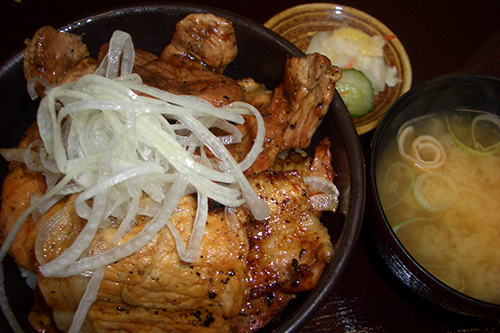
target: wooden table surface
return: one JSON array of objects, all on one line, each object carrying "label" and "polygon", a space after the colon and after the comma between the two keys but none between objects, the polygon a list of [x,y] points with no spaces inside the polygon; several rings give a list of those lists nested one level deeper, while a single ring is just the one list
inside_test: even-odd
[{"label": "wooden table surface", "polygon": [[[341,4],[359,9],[377,18],[396,34],[407,50],[413,69],[413,87],[441,75],[458,71],[500,76],[500,0],[465,0],[461,1],[447,0],[404,0],[354,1],[344,0]],[[347,270],[329,299],[304,328],[303,332],[451,332],[487,332],[500,331],[500,322],[496,320],[483,320],[450,313],[424,301],[412,293],[393,276],[379,256],[366,229],[371,217],[370,211],[371,207],[367,206],[365,211],[364,226]],[[31,37],[37,28],[49,24],[56,27],[62,26],[95,13],[125,4],[139,4],[139,1],[99,0],[0,0],[0,64],[4,63],[21,50],[24,38]],[[312,1],[284,0],[218,0],[196,1],[191,2],[225,9],[245,16],[262,23],[286,8]],[[368,154],[373,131],[360,137],[366,154]]]}]

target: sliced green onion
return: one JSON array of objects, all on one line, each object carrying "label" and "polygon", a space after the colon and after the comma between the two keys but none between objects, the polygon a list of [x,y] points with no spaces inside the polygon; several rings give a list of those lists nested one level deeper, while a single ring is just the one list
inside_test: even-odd
[{"label": "sliced green onion", "polygon": [[415,218],[409,219],[392,226],[393,231],[396,232],[403,227],[416,222],[432,221],[432,219],[430,218],[421,217],[417,217]]},{"label": "sliced green onion", "polygon": [[[455,182],[447,174],[437,171],[433,172],[427,172],[420,175],[416,178],[413,189],[413,193],[415,198],[422,208],[431,212],[440,212],[449,208],[455,201],[457,197],[457,190]],[[436,194],[435,198],[431,198],[424,193],[423,192],[424,184],[429,183],[435,186],[438,182],[447,187],[446,191],[438,193],[434,190],[429,192]]]},{"label": "sliced green onion", "polygon": [[500,148],[500,140],[494,144],[488,145],[490,146],[485,147],[477,140],[476,133],[476,127],[479,122],[488,122],[496,126],[497,129],[500,130],[500,120],[498,117],[491,114],[484,114],[477,116],[473,119],[471,133],[472,131],[472,138],[474,146],[479,149],[487,151],[492,151],[497,152]]},{"label": "sliced green onion", "polygon": [[[500,151],[500,135],[498,134],[499,138],[498,142],[491,144],[485,147],[482,143],[479,142],[477,132],[478,132],[477,128],[480,122],[487,122],[494,125],[500,131],[500,119],[495,115],[487,113],[483,113],[479,115],[474,117],[471,124],[471,128],[470,137],[468,141],[470,141],[469,145],[465,143],[466,138],[460,139],[456,132],[457,131],[453,131],[448,116],[446,118],[447,128],[452,138],[457,144],[459,146],[468,152],[476,155],[483,156],[489,156],[495,154]],[[485,131],[478,131],[483,132]]]},{"label": "sliced green onion", "polygon": [[[383,201],[388,200],[387,198],[395,198],[393,202],[383,202],[383,207],[385,211],[394,207],[404,200],[409,193],[410,193],[413,186],[415,177],[413,172],[407,164],[400,162],[396,162],[389,167],[386,172],[384,176],[381,194],[381,198],[384,198]],[[397,168],[402,169],[404,172],[395,172]],[[394,177],[397,175],[399,177]]]},{"label": "sliced green onion", "polygon": [[447,156],[445,147],[439,140],[432,136],[428,135],[420,135],[413,140],[411,144],[411,149],[409,153],[405,151],[405,143],[408,136],[414,132],[413,126],[408,126],[399,131],[397,139],[399,152],[402,157],[410,161],[417,167],[428,170],[434,170],[443,166],[446,162]]}]

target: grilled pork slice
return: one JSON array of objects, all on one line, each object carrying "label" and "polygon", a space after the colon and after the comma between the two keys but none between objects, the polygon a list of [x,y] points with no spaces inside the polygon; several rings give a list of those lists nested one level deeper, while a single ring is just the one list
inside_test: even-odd
[{"label": "grilled pork slice", "polygon": [[[314,211],[309,200],[309,191],[304,183],[304,177],[311,176],[333,179],[333,173],[329,148],[329,142],[326,138],[316,149],[314,159],[304,158],[300,153],[291,153],[283,160],[277,159],[273,168],[249,177],[251,184],[260,197],[268,203],[271,213],[270,218],[263,221],[251,221],[245,225],[249,243],[247,287],[245,291],[245,301],[239,316],[232,319],[232,332],[251,332],[263,327],[278,316],[285,306],[300,293],[314,287],[321,276],[324,268],[329,262],[334,251],[327,228],[320,222],[318,212]],[[318,164],[325,166],[319,169]]]},{"label": "grilled pork slice", "polygon": [[[90,308],[82,332],[116,332],[120,331],[151,332],[229,332],[229,319],[238,314],[241,309],[246,285],[248,244],[246,234],[242,229],[235,230],[228,226],[223,207],[212,205],[207,222],[206,228],[197,262],[187,263],[180,260],[171,233],[166,226],[141,250],[128,257],[108,266],[100,286],[97,299]],[[61,331],[67,331],[89,278],[83,275],[66,278],[47,278],[39,274],[39,289],[52,312],[55,323]],[[193,224],[197,205],[195,196],[189,195],[181,200],[172,218],[172,222],[180,231],[186,243]],[[111,225],[99,232],[90,251],[99,253],[117,229]],[[125,241],[140,232],[148,222],[148,218],[142,218],[137,226],[121,241]],[[64,229],[50,236],[52,240],[69,236]],[[239,225],[246,224],[247,215],[241,212],[235,216],[239,219]],[[59,243],[53,243],[49,241],[47,245],[56,257],[58,251],[54,251],[51,247],[59,247]],[[36,321],[37,316],[33,315],[31,320]],[[46,260],[51,261],[51,256],[47,255]]]},{"label": "grilled pork slice", "polygon": [[[313,54],[300,58],[291,57],[287,60],[283,77],[280,84],[274,90],[269,104],[260,111],[265,121],[266,134],[262,151],[253,165],[246,172],[247,174],[256,173],[270,168],[273,164],[277,155],[286,149],[297,148],[307,148],[313,135],[322,121],[329,107],[335,91],[335,84],[341,77],[341,71],[338,67],[332,66],[330,60],[319,54]],[[237,160],[243,159],[250,149],[254,141],[256,130],[256,124],[253,118],[248,118],[246,122],[239,127],[244,136],[242,143],[233,146],[230,150]]]},{"label": "grilled pork slice", "polygon": [[300,153],[292,150],[287,154],[286,158],[277,158],[271,170],[278,171],[297,171],[303,177],[313,176],[321,178],[333,183],[335,173],[332,166],[331,143],[329,138],[325,138],[314,148],[314,156],[311,158],[306,158]]},{"label": "grilled pork slice", "polygon": [[63,75],[58,79],[55,85],[60,85],[62,84],[75,82],[85,75],[92,74],[96,71],[97,67],[97,63],[95,59],[90,57],[86,57],[79,62],[71,69]]},{"label": "grilled pork slice", "polygon": [[271,99],[273,91],[268,89],[265,85],[257,82],[252,78],[245,78],[237,80],[238,84],[242,87],[243,93],[243,101],[252,105],[261,112],[271,103]]},{"label": "grilled pork slice", "polygon": [[180,95],[190,95],[199,97],[208,101],[213,105],[217,107],[221,107],[235,101],[241,101],[243,97],[243,91],[236,81],[201,64],[182,55],[173,55],[168,59],[161,58],[141,66],[134,66],[134,72],[140,75],[145,84]]},{"label": "grilled pork slice", "polygon": [[[29,170],[26,164],[18,162],[10,162],[8,168],[8,172],[3,182],[3,188],[1,196],[0,223],[0,241],[2,245],[9,232],[16,221],[25,210],[30,206],[32,199],[42,196],[45,192],[47,188],[45,178],[41,173]],[[33,213],[27,219],[17,236],[14,243],[9,250],[9,254],[13,257],[19,266],[25,269],[35,271],[37,264],[33,251],[35,239],[39,229],[39,223],[33,220]],[[40,136],[37,125],[33,124],[26,132],[17,147],[24,150],[29,144],[35,140],[39,140]]]},{"label": "grilled pork slice", "polygon": [[[49,83],[53,85],[58,85],[62,83],[70,82],[86,74],[93,73],[96,68],[96,63],[94,59],[89,58],[89,53],[86,45],[82,42],[80,37],[69,33],[61,33],[50,26],[45,26],[36,31],[32,39],[27,39],[23,63],[24,73],[26,80],[36,77],[44,78]],[[42,96],[44,92],[42,85],[37,85],[37,92]]]},{"label": "grilled pork slice", "polygon": [[161,53],[160,58],[167,60],[174,56],[188,56],[221,74],[229,64],[233,61],[237,54],[238,50],[236,37],[232,22],[226,19],[210,14],[204,14],[194,13],[187,16],[176,24],[175,30],[169,45]]}]

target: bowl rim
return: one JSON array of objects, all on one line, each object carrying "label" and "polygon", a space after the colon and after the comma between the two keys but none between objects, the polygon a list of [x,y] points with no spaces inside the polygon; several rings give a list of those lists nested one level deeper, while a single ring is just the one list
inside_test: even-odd
[{"label": "bowl rim", "polygon": [[407,250],[397,236],[390,225],[384,211],[378,195],[376,176],[376,167],[377,153],[386,130],[390,125],[393,118],[400,112],[400,108],[413,101],[432,92],[433,89],[445,89],[457,86],[466,86],[469,80],[495,83],[500,86],[500,78],[478,74],[451,73],[434,78],[412,89],[403,95],[388,111],[384,116],[375,132],[371,143],[367,181],[367,185],[371,210],[373,215],[369,227],[375,243],[386,264],[404,285],[420,296],[446,309],[462,314],[476,317],[497,318],[500,313],[500,305],[480,300],[467,295],[447,285],[425,269]]},{"label": "bowl rim", "polygon": [[[348,206],[348,213],[343,230],[338,242],[338,247],[345,246],[345,251],[336,251],[332,260],[323,272],[325,276],[315,288],[309,291],[307,296],[301,304],[301,308],[293,311],[283,322],[279,322],[273,332],[281,333],[288,332],[295,332],[305,325],[308,319],[317,312],[319,306],[323,304],[337,285],[344,272],[351,257],[360,232],[364,212],[366,189],[365,168],[364,157],[360,141],[351,118],[341,113],[338,129],[345,142],[352,145],[352,149],[346,151],[349,167],[350,177],[349,181],[350,191]],[[172,2],[168,3],[151,1],[138,4],[124,5],[115,5],[103,11],[96,11],[56,29],[68,33],[99,20],[104,20],[110,16],[120,16],[135,12],[183,10],[193,12],[208,12],[225,17],[231,20],[238,20],[245,28],[250,29],[259,34],[268,36],[282,48],[289,50],[291,56],[304,56],[303,52],[283,37],[259,23],[236,13],[227,10],[204,5],[180,2]],[[0,67],[0,77],[11,71],[17,62],[22,62],[23,49]],[[336,107],[346,108],[336,91],[337,98]]]}]

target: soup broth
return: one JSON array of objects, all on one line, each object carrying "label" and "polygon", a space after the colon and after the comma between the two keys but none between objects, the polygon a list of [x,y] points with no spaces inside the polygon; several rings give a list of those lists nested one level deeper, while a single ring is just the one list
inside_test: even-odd
[{"label": "soup broth", "polygon": [[376,162],[376,179],[381,202],[388,220],[402,243],[408,251],[423,267],[440,280],[460,292],[483,301],[500,304],[500,151],[500,121],[496,116],[470,111],[440,112],[408,123],[401,127],[398,134]]}]

